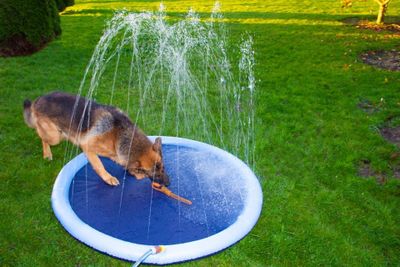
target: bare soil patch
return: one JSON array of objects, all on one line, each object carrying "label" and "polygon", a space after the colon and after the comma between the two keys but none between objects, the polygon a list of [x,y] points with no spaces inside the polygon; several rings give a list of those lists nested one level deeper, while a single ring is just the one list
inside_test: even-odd
[{"label": "bare soil patch", "polygon": [[26,37],[19,35],[15,35],[5,40],[0,43],[0,57],[4,57],[23,56],[32,54],[37,51],[41,50],[45,45],[47,41],[43,40],[38,46],[36,46],[27,41]]},{"label": "bare soil patch", "polygon": [[369,160],[362,160],[359,165],[358,170],[358,176],[359,176],[363,178],[375,178],[375,179],[377,183],[382,185],[385,184],[388,178],[388,177],[386,174],[378,172],[373,169]]},{"label": "bare soil patch", "polygon": [[393,178],[400,179],[400,165],[396,164],[391,166],[391,175],[386,174],[388,173],[379,172],[373,169],[369,160],[363,160],[359,163],[358,170],[358,176],[364,178],[374,178],[378,184],[382,185],[386,183],[388,179],[392,176]]},{"label": "bare soil patch", "polygon": [[363,29],[373,30],[379,32],[383,31],[387,31],[400,34],[400,22],[392,22],[380,24],[377,24],[373,21],[363,19],[356,17],[350,17],[342,20],[340,21],[343,23],[349,25],[355,26],[356,28]]},{"label": "bare soil patch", "polygon": [[375,172],[372,168],[370,164],[370,161],[366,160],[362,160],[359,165],[358,172],[358,176],[367,178],[368,177],[373,177],[375,176]]},{"label": "bare soil patch", "polygon": [[400,179],[400,166],[397,166],[393,168],[393,176],[398,179]]},{"label": "bare soil patch", "polygon": [[383,100],[380,101],[375,103],[367,99],[360,99],[360,102],[357,104],[358,108],[365,112],[369,114],[372,114],[380,111],[382,108],[384,104]]},{"label": "bare soil patch", "polygon": [[376,24],[376,23],[364,20],[360,20],[356,25],[357,28],[363,29],[367,29],[376,31],[380,32],[381,31],[388,31],[396,33],[400,33],[400,24],[398,23],[378,24]]},{"label": "bare soil patch", "polygon": [[380,129],[380,134],[388,141],[400,147],[400,126],[396,126],[398,127],[384,127]]},{"label": "bare soil patch", "polygon": [[360,59],[366,64],[374,66],[383,69],[393,71],[400,71],[400,51],[393,49],[394,50],[385,51],[387,50],[368,51],[360,55]]},{"label": "bare soil patch", "polygon": [[[390,156],[390,167],[389,174],[377,171],[372,167],[371,162],[367,159],[361,160],[358,165],[358,176],[365,178],[369,178],[374,177],[378,184],[385,184],[387,180],[391,177],[398,179],[400,179],[400,152],[393,152]],[[400,117],[398,116],[392,116],[385,121],[384,126],[379,129],[381,136],[390,143],[394,144],[398,147],[400,147],[400,127],[399,123]],[[367,111],[368,113],[369,108],[374,108],[374,105],[369,102],[366,102]]]}]

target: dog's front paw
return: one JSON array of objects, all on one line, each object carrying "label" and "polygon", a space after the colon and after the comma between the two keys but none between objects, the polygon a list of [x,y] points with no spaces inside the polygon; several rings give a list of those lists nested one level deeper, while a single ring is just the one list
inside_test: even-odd
[{"label": "dog's front paw", "polygon": [[119,180],[116,178],[110,175],[111,176],[107,177],[108,178],[104,180],[106,183],[112,186],[116,186],[119,185]]}]

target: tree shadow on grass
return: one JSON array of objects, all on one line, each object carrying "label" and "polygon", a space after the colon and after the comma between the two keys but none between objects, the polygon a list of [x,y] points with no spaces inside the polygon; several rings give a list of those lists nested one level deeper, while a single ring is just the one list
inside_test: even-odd
[{"label": "tree shadow on grass", "polygon": [[[341,14],[338,14],[298,13],[250,12],[222,12],[222,18],[215,18],[215,22],[246,24],[250,25],[257,24],[291,25],[306,26],[317,26],[321,27],[326,26],[336,26],[334,27],[345,25],[352,27],[356,26],[357,28],[364,29],[376,30],[375,28],[359,26],[362,22],[374,21],[374,15],[355,15],[350,16]],[[92,8],[94,9],[72,10],[67,10],[61,14],[66,17],[71,16],[97,16],[109,18],[119,10],[117,9],[99,8]],[[185,11],[180,12],[166,12],[167,20],[174,21],[182,19],[189,13]],[[204,19],[206,20],[212,18],[212,12],[196,12],[200,19]],[[400,16],[388,16],[387,19],[388,23],[393,22],[400,22]],[[389,31],[394,27],[386,26],[384,27],[380,27],[380,31]],[[144,12],[142,11],[130,10],[130,12]],[[398,29],[400,32],[400,24],[391,24],[394,25],[399,25]]]}]

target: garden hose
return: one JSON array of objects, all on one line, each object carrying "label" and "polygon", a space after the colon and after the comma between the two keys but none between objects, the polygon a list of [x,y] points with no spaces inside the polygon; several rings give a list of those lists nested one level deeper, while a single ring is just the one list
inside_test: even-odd
[{"label": "garden hose", "polygon": [[157,246],[153,247],[143,254],[132,266],[132,267],[136,267],[140,265],[145,259],[151,255],[160,253],[161,252],[165,250],[165,247],[163,246]]}]

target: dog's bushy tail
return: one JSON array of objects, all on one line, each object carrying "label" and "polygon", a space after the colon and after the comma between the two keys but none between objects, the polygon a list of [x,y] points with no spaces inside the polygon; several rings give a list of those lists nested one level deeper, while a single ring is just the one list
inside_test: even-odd
[{"label": "dog's bushy tail", "polygon": [[33,122],[32,121],[31,110],[32,102],[30,100],[26,99],[23,104],[24,109],[23,114],[25,122],[29,127],[34,128]]}]

